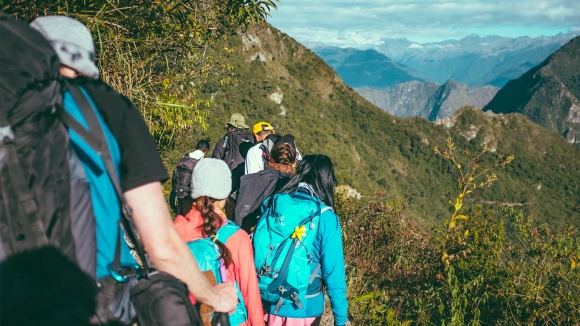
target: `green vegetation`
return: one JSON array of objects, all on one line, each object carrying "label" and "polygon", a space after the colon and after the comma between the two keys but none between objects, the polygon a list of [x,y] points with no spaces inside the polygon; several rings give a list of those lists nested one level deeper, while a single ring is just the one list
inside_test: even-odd
[{"label": "green vegetation", "polygon": [[[363,201],[341,198],[336,207],[344,229],[349,296],[355,325],[477,325],[486,324],[567,325],[580,324],[580,242],[576,229],[580,224],[580,151],[556,134],[533,123],[521,115],[491,115],[467,106],[438,126],[421,118],[397,119],[374,106],[343,84],[335,72],[313,53],[268,24],[247,24],[263,20],[274,3],[270,1],[153,1],[148,8],[137,1],[16,1],[2,8],[28,21],[41,13],[67,14],[83,20],[94,33],[103,78],[130,98],[140,107],[169,169],[183,153],[191,151],[196,140],[210,136],[214,143],[224,134],[223,124],[232,112],[244,113],[249,124],[264,120],[273,123],[278,133],[294,133],[302,153],[324,153],[333,159],[340,184],[353,186],[366,196]],[[443,152],[432,148],[446,143],[451,135],[453,140]],[[456,155],[455,147],[466,151],[467,155]],[[495,153],[510,153],[506,158]],[[425,226],[434,225],[430,233]]]},{"label": "green vegetation", "polygon": [[[531,69],[519,78],[508,82],[504,88],[500,90],[496,96],[484,109],[499,113],[509,113],[518,112],[535,122],[559,134],[564,134],[569,128],[573,128],[576,132],[580,130],[580,59],[578,55],[580,48],[580,37],[576,37],[550,56],[539,65]],[[576,144],[580,145],[580,140],[576,140]]]},{"label": "green vegetation", "polygon": [[459,192],[454,202],[450,202],[452,209],[451,218],[428,233],[421,232],[405,215],[406,207],[400,199],[387,199],[379,192],[367,203],[343,198],[337,203],[345,234],[345,251],[347,264],[348,294],[355,325],[505,325],[575,325],[580,323],[580,271],[577,267],[580,256],[580,239],[575,228],[569,226],[561,232],[555,232],[546,225],[534,227],[530,218],[525,216],[521,210],[499,207],[484,212],[480,204],[468,209],[462,203],[467,196],[477,195],[481,187],[498,186],[504,180],[498,180],[493,170],[510,164],[511,156],[488,167],[482,163],[487,151],[466,154],[467,165],[462,165],[456,156],[454,144],[448,141],[448,148],[442,153],[437,152],[459,171]]},{"label": "green vegetation", "polygon": [[73,17],[85,23],[93,35],[96,49],[96,60],[100,68],[102,79],[138,105],[160,149],[172,146],[174,140],[192,129],[207,130],[207,110],[212,104],[211,100],[201,98],[197,95],[203,83],[214,82],[227,85],[232,77],[232,67],[221,60],[232,52],[230,48],[216,46],[216,42],[251,24],[263,21],[275,5],[275,0],[159,0],[144,2],[136,0],[94,0],[86,1],[64,0],[13,0],[0,3],[3,10],[23,20],[30,21],[41,15],[65,15]]},{"label": "green vegetation", "polygon": [[[322,153],[330,156],[335,163],[340,184],[348,184],[367,196],[377,191],[404,196],[409,206],[408,213],[423,223],[441,222],[448,214],[449,209],[446,203],[456,185],[452,179],[441,177],[454,171],[431,150],[435,144],[443,144],[448,135],[454,135],[457,146],[473,152],[487,144],[491,153],[484,163],[494,162],[494,151],[514,154],[515,163],[497,171],[498,177],[505,181],[495,187],[483,190],[480,196],[468,200],[469,205],[482,204],[487,208],[502,203],[523,209],[526,214],[532,214],[537,222],[547,222],[560,229],[567,222],[580,227],[580,151],[567,144],[564,139],[518,115],[491,116],[473,108],[464,108],[448,121],[452,126],[437,125],[420,118],[401,119],[392,116],[369,103],[344,84],[333,70],[313,53],[283,33],[266,24],[249,30],[248,34],[229,38],[222,44],[235,51],[226,59],[235,73],[230,84],[225,85],[215,82],[204,83],[200,96],[215,101],[208,119],[209,129],[202,133],[195,132],[179,139],[174,149],[162,152],[169,166],[173,166],[179,157],[190,150],[196,139],[209,136],[214,144],[224,133],[224,123],[231,113],[239,112],[245,115],[249,124],[264,120],[273,123],[278,133],[294,133],[300,150],[305,153]],[[275,93],[283,96],[279,105],[269,97]]]}]

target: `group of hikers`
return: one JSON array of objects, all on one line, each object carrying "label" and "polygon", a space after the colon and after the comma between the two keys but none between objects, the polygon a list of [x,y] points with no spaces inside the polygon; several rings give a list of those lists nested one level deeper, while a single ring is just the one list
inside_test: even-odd
[{"label": "group of hikers", "polygon": [[161,185],[169,178],[146,124],[135,105],[99,79],[92,36],[84,24],[72,18],[63,16],[42,16],[28,24],[0,12],[0,93],[0,239],[0,325],[125,325],[137,322],[141,325],[245,325],[292,326],[319,325],[328,293],[335,325],[347,324],[346,286],[340,222],[334,210],[335,169],[329,157],[317,154],[302,157],[292,135],[278,136],[270,122],[258,122],[250,129],[241,114],[232,114],[226,125],[227,135],[216,143],[211,157],[206,157],[211,147],[209,139],[200,140],[193,151],[180,159],[173,173],[170,205],[176,216],[172,219]]},{"label": "group of hikers", "polygon": [[[265,320],[268,325],[318,325],[324,309],[323,284],[327,290],[335,316],[336,325],[345,324],[347,307],[343,256],[340,224],[333,209],[335,180],[332,161],[325,155],[308,155],[302,158],[292,135],[278,136],[270,123],[262,121],[254,124],[250,132],[241,113],[234,113],[226,124],[227,135],[217,142],[211,158],[207,158],[208,139],[199,141],[195,150],[181,158],[173,172],[172,207],[177,216],[173,224],[181,237],[188,244],[201,269],[214,271],[210,276],[210,282],[215,283],[214,275],[222,263],[227,269],[226,278],[235,281],[241,299],[237,312],[230,316],[233,325],[247,324],[260,326]],[[208,247],[215,246],[214,255],[207,254]],[[209,238],[213,241],[197,242]],[[211,262],[219,262],[213,268]]]}]

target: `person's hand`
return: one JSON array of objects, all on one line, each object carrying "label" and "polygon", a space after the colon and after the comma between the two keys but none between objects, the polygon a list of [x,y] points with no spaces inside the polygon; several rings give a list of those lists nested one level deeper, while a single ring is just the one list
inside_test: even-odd
[{"label": "person's hand", "polygon": [[238,297],[236,288],[234,287],[232,283],[228,282],[229,283],[224,283],[215,285],[214,288],[218,294],[218,300],[209,304],[216,312],[225,312],[230,313],[234,312],[238,303]]}]

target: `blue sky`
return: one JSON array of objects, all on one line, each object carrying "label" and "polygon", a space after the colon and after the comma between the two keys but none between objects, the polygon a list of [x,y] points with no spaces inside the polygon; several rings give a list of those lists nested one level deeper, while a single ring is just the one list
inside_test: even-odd
[{"label": "blue sky", "polygon": [[471,34],[482,36],[495,35],[512,37],[525,36],[536,37],[541,35],[550,36],[560,33],[573,33],[580,34],[580,0],[398,0],[360,0],[356,1],[336,0],[283,0],[278,5],[278,10],[273,12],[268,22],[303,43],[315,43],[320,42],[332,45],[368,48],[380,45],[384,38],[406,38],[416,43],[437,42],[448,39],[459,39]]}]

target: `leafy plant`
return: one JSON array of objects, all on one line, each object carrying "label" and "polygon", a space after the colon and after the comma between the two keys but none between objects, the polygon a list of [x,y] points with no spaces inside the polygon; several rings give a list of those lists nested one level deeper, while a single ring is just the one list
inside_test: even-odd
[{"label": "leafy plant", "polygon": [[96,46],[96,60],[100,67],[102,79],[138,105],[160,149],[170,148],[183,133],[196,129],[207,130],[207,110],[213,103],[212,99],[198,96],[205,84],[211,81],[226,85],[231,80],[233,67],[221,61],[234,52],[232,48],[215,46],[217,41],[245,29],[248,25],[264,21],[272,8],[276,8],[275,0],[228,0],[224,1],[208,0],[156,0],[145,3],[135,0],[60,0],[56,1],[36,0],[14,0],[4,4],[2,9],[21,19],[29,21],[41,15],[65,15],[73,17],[85,23],[93,35]]},{"label": "leafy plant", "polygon": [[450,202],[451,219],[444,223],[444,228],[434,227],[431,233],[423,233],[414,226],[405,215],[406,205],[402,202],[394,206],[379,193],[365,203],[349,199],[341,199],[338,206],[345,234],[345,252],[347,264],[348,290],[353,318],[357,325],[368,325],[406,323],[426,325],[478,325],[499,324],[522,325],[574,325],[580,323],[580,275],[577,266],[580,255],[580,241],[574,228],[569,226],[563,231],[553,231],[546,224],[536,228],[530,219],[519,209],[500,207],[485,212],[480,204],[470,208],[463,203],[467,195],[474,196],[473,190],[490,186],[498,180],[494,170],[508,166],[513,160],[512,156],[500,157],[491,165],[483,164],[486,149],[473,153],[464,150],[465,157],[456,157],[453,139],[448,137],[446,150],[440,151],[435,147],[435,152],[451,163],[459,172],[457,187],[459,191],[454,202]]}]

